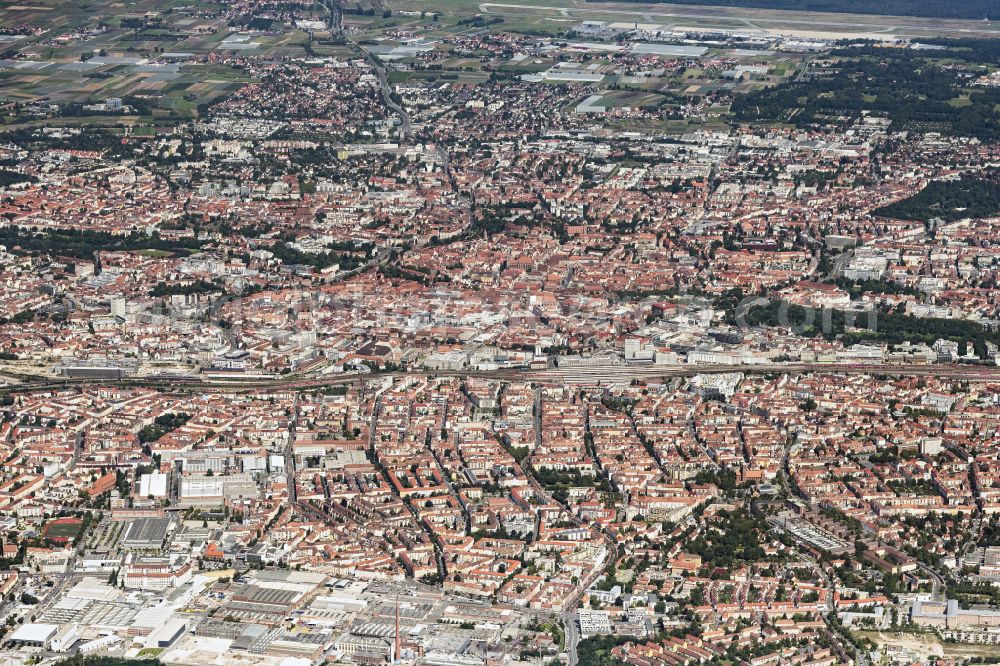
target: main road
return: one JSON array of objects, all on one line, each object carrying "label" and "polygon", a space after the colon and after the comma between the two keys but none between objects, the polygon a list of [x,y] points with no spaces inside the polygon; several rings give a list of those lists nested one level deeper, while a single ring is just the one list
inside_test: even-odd
[{"label": "main road", "polygon": [[327,12],[329,17],[327,22],[331,33],[340,37],[364,59],[370,64],[378,79],[384,102],[388,109],[398,116],[402,135],[408,140],[413,140],[413,132],[410,118],[405,108],[394,99],[392,89],[388,81],[386,70],[380,59],[361,44],[349,38],[343,28],[343,12],[334,0],[319,3]]}]

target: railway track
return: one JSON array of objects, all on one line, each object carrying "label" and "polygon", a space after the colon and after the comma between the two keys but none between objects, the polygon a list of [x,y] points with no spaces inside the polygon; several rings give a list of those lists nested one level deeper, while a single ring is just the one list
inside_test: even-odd
[{"label": "railway track", "polygon": [[541,370],[511,369],[492,371],[458,370],[414,370],[389,373],[348,373],[327,377],[265,377],[212,379],[196,375],[155,375],[105,379],[83,378],[24,378],[20,382],[0,388],[3,393],[52,390],[74,387],[109,386],[191,390],[213,392],[306,391],[357,383],[376,378],[397,376],[478,378],[502,381],[524,381],[545,384],[575,384],[606,385],[708,374],[742,373],[747,374],[804,374],[823,373],[856,375],[915,376],[931,376],[970,382],[1000,382],[1000,367],[991,366],[798,363],[793,364],[741,365],[709,365],[643,366],[619,365],[545,369]]}]

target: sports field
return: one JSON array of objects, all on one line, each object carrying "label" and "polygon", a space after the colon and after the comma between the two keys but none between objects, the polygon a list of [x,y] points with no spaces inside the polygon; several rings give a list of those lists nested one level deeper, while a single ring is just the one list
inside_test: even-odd
[{"label": "sports field", "polygon": [[73,540],[79,535],[82,525],[82,520],[75,518],[61,518],[46,523],[43,529],[43,533],[46,538],[57,540]]}]

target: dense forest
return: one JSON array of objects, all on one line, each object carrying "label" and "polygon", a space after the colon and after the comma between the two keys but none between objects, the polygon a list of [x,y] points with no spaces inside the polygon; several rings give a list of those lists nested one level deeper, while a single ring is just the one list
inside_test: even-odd
[{"label": "dense forest", "polygon": [[[1000,18],[1000,7],[995,0],[966,0],[962,2],[943,2],[939,0],[673,0],[679,4],[760,9],[794,10],[801,11],[866,14],[978,20]],[[637,2],[666,2],[669,0],[630,0]]]},{"label": "dense forest", "polygon": [[695,539],[685,544],[685,551],[701,556],[703,567],[712,568],[717,567],[730,570],[737,568],[744,562],[767,559],[761,543],[760,534],[767,531],[766,525],[743,509],[730,512],[719,511],[719,522],[712,524],[722,532],[703,532]]},{"label": "dense forest", "polygon": [[[937,52],[942,53],[952,60],[958,60],[969,63],[984,64],[1000,64],[1000,40],[994,39],[959,39],[929,38],[921,42],[928,45],[947,48],[946,52]],[[853,40],[839,46],[831,52],[836,56],[862,56],[885,57],[890,54],[899,57],[914,57],[913,51],[895,50],[888,52],[883,43],[867,40]]]},{"label": "dense forest", "polygon": [[18,248],[25,252],[80,258],[92,258],[95,250],[116,251],[130,251],[151,249],[172,252],[198,249],[202,244],[193,238],[177,240],[162,239],[157,233],[150,235],[138,232],[128,236],[120,236],[102,232],[63,229],[37,232],[15,226],[0,228],[0,243],[9,249]]},{"label": "dense forest", "polygon": [[931,345],[940,338],[959,343],[961,353],[963,347],[970,348],[982,359],[986,359],[988,354],[986,343],[1000,344],[1000,332],[987,329],[979,323],[967,320],[917,317],[883,310],[870,323],[867,315],[859,314],[854,322],[841,310],[831,310],[829,327],[824,327],[820,315],[802,306],[791,304],[782,313],[782,301],[773,298],[767,305],[757,305],[746,311],[745,320],[749,326],[795,326],[801,329],[800,336],[813,337],[822,335],[828,339],[840,339],[846,347],[865,342],[884,343],[896,345],[906,342]]},{"label": "dense forest", "polygon": [[56,666],[161,666],[161,662],[157,659],[152,658],[140,659],[130,659],[121,657],[99,656],[86,656],[78,654],[56,662]]},{"label": "dense forest", "polygon": [[339,254],[335,252],[312,253],[302,252],[283,240],[266,248],[285,265],[308,265],[320,270],[327,268],[337,263],[341,270],[351,270],[364,264],[367,258],[362,258],[350,252]]},{"label": "dense forest", "polygon": [[[1000,140],[1000,89],[985,89],[963,93],[958,75],[935,65],[914,51],[899,49],[877,49],[864,45],[842,49],[837,53],[847,57],[832,68],[815,71],[807,78],[737,96],[731,108],[736,120],[790,123],[800,127],[839,122],[841,118],[851,121],[864,111],[890,117],[893,131],[934,131],[950,135],[974,137],[984,141]],[[942,57],[961,54],[967,56],[978,51],[950,46],[946,51],[933,52]],[[983,55],[996,55],[986,47],[982,47]]]},{"label": "dense forest", "polygon": [[856,300],[861,298],[866,292],[872,292],[882,294],[894,294],[919,296],[920,292],[916,289],[898,282],[882,280],[851,280],[845,277],[840,277],[833,281],[836,285],[850,294],[851,298]]},{"label": "dense forest", "polygon": [[35,183],[38,179],[34,176],[18,172],[0,168],[0,188],[4,188],[16,184],[24,182]]},{"label": "dense forest", "polygon": [[214,283],[201,280],[188,283],[176,282],[164,282],[157,285],[148,293],[152,296],[159,297],[178,295],[184,295],[201,294],[222,291],[223,287]]},{"label": "dense forest", "polygon": [[625,665],[624,661],[615,658],[611,653],[612,649],[628,641],[628,637],[604,636],[595,636],[580,641],[577,646],[578,662],[579,666],[616,666]]},{"label": "dense forest", "polygon": [[37,147],[52,150],[80,150],[105,151],[107,156],[116,156],[125,157],[130,155],[132,147],[122,143],[122,136],[110,131],[88,131],[77,134],[68,134],[64,136],[44,135],[32,128],[21,128],[0,132],[0,142],[14,144],[27,149]]},{"label": "dense forest", "polygon": [[153,424],[145,426],[138,434],[139,441],[143,443],[155,442],[166,434],[181,427],[189,421],[191,417],[190,414],[181,412],[174,414],[166,414],[156,417]]},{"label": "dense forest", "polygon": [[965,218],[991,217],[1000,214],[1000,180],[994,174],[989,177],[964,177],[958,180],[940,181],[932,181],[923,189],[913,196],[874,210],[874,215],[898,219],[927,221],[933,218],[939,218],[947,222]]}]

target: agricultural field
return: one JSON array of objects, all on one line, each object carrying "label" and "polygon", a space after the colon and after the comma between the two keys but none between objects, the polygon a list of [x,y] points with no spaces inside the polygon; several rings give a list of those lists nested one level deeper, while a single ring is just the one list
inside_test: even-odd
[{"label": "agricultural field", "polygon": [[[78,104],[62,115],[113,123],[127,116],[153,118],[189,118],[220,98],[228,95],[252,79],[233,57],[243,52],[270,58],[302,56],[309,35],[293,28],[246,33],[236,31],[221,17],[219,5],[207,2],[188,3],[143,1],[130,4],[125,12],[117,3],[103,2],[60,4],[49,0],[37,3],[0,5],[0,16],[11,34],[4,34],[0,56],[0,102],[6,103],[3,120],[7,125],[45,117],[50,105]],[[85,108],[116,99],[132,99],[131,108],[111,115],[100,109]]]},{"label": "agricultural field", "polygon": [[[21,26],[20,34],[6,36],[7,51],[0,55],[0,120],[7,125],[48,123],[58,106],[62,122],[74,125],[169,124],[204,115],[209,107],[256,80],[242,64],[246,59],[265,60],[307,57],[348,59],[357,55],[356,48],[321,31],[311,34],[298,23],[259,18],[235,27],[220,4],[204,1],[194,3],[142,1],[123,7],[106,0],[66,8],[47,0],[29,5],[9,4],[0,9],[7,23]],[[462,85],[483,83],[496,71],[510,77],[535,76],[544,81],[560,82],[545,73],[560,65],[560,60],[546,57],[511,60],[498,59],[485,52],[455,48],[455,41],[487,31],[493,34],[565,37],[571,50],[581,50],[580,68],[595,67],[604,76],[590,87],[605,97],[600,106],[611,110],[681,108],[687,100],[758,89],[786,82],[801,72],[806,60],[802,55],[714,48],[688,50],[655,44],[634,46],[650,58],[676,57],[678,61],[661,72],[637,77],[621,67],[615,45],[599,49],[573,33],[584,19],[632,22],[672,29],[685,26],[765,31],[770,17],[764,10],[742,10],[762,20],[743,18],[733,10],[696,8],[711,19],[707,24],[673,5],[607,4],[555,0],[555,4],[453,2],[424,4],[403,0],[389,10],[363,2],[344,14],[343,24],[352,41],[389,63],[390,83],[441,81]],[[429,50],[443,55],[431,71],[419,67],[423,52]],[[661,123],[661,128],[686,129],[690,123],[674,118]],[[303,19],[324,20],[320,6],[300,13]],[[114,111],[107,106],[120,99],[124,108]]]}]

